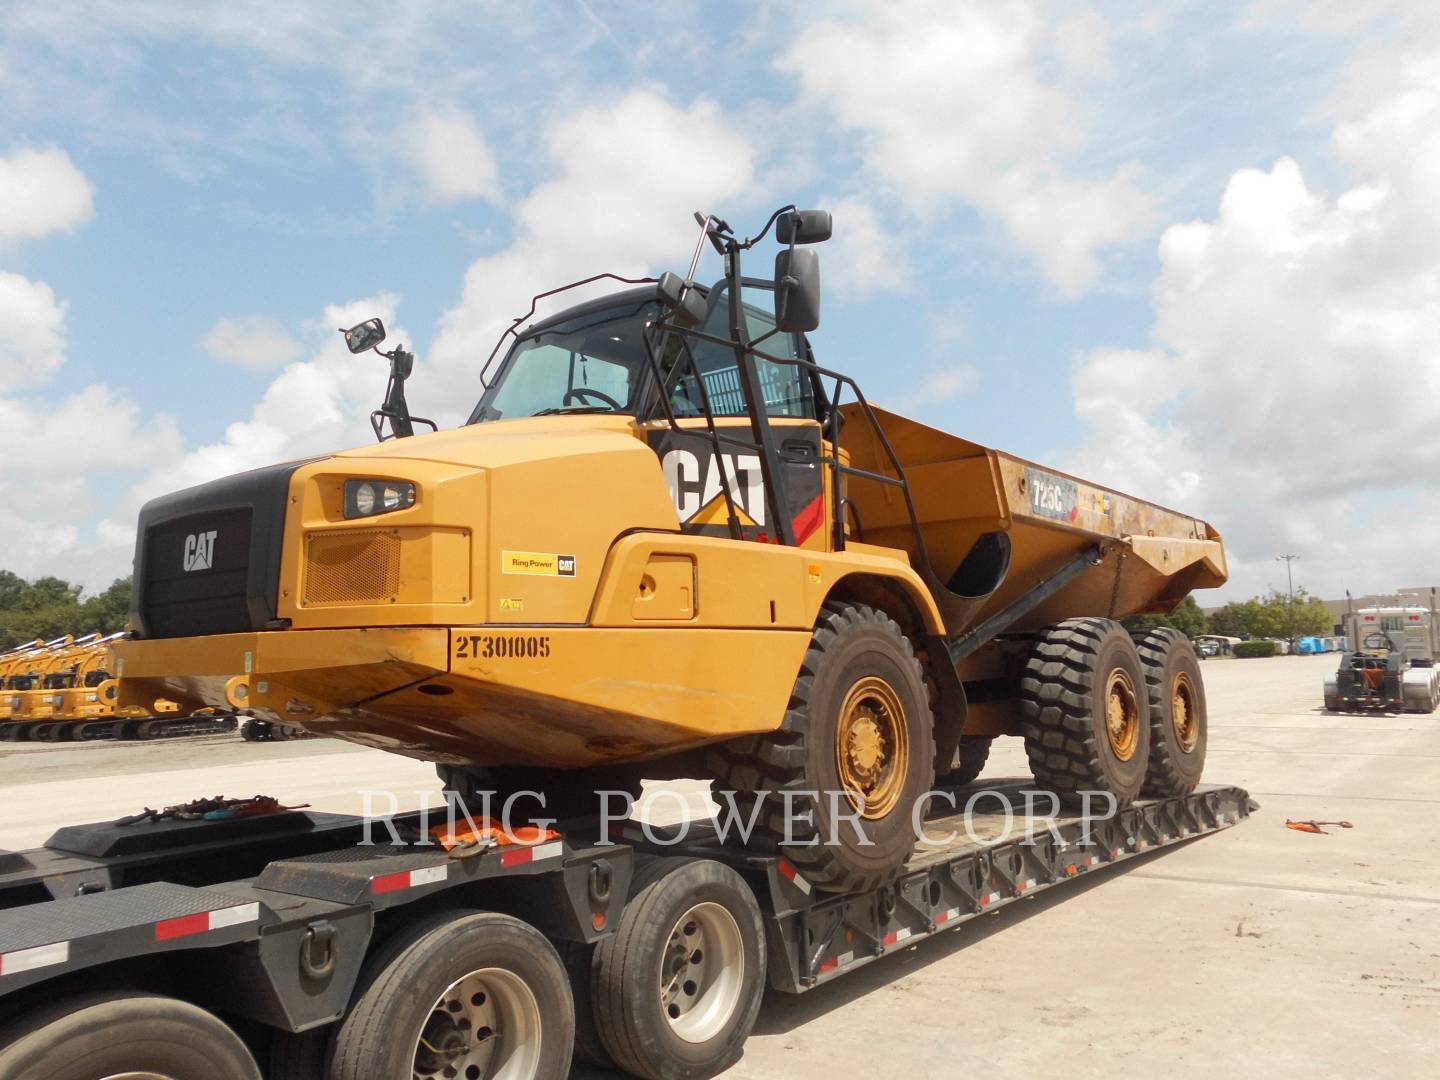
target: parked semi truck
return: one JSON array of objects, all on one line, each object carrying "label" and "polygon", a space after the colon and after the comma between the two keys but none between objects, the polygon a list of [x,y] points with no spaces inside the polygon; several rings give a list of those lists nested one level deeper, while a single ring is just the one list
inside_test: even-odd
[{"label": "parked semi truck", "polygon": [[1362,608],[1345,614],[1345,640],[1354,647],[1343,654],[1337,671],[1324,676],[1324,705],[1330,711],[1367,709],[1430,713],[1440,704],[1440,667],[1436,667],[1440,651],[1440,621],[1433,610],[1417,606]]},{"label": "parked semi truck", "polygon": [[[1178,631],[1125,632],[1119,618],[1171,609],[1191,591],[1225,581],[1224,546],[1205,522],[976,444],[871,405],[850,377],[818,365],[807,336],[820,322],[817,244],[830,236],[829,215],[785,207],[750,239],[705,215],[688,273],[636,281],[541,319],[528,311],[502,336],[467,424],[418,435],[403,392],[414,358],[396,346],[374,446],[253,471],[149,502],[139,519],[131,636],[112,645],[121,705],[163,697],[191,708],[223,708],[435,762],[449,791],[466,799],[538,790],[564,827],[511,834],[487,824],[448,855],[413,841],[357,849],[355,822],[308,817],[273,844],[255,831],[60,834],[16,871],[32,902],[0,918],[0,941],[55,968],[171,968],[169,953],[197,947],[184,976],[124,1015],[190,1018],[193,1043],[225,1039],[215,1014],[231,1012],[282,1036],[271,1076],[329,1076],[556,1075],[570,1036],[641,1076],[707,1076],[733,1060],[758,1007],[758,974],[800,990],[915,936],[1143,848],[1233,823],[1249,804],[1235,788],[1197,791],[1207,740],[1204,690],[1193,648]],[[1000,837],[934,850],[914,828],[931,793],[975,780],[996,736],[1023,738],[1034,779],[1073,809],[1098,796],[1117,809],[1110,844],[1081,856],[1074,818],[1037,860]],[[756,827],[745,843],[710,841],[669,856],[628,835],[619,854],[592,830],[601,798],[678,776],[710,779]],[[64,901],[67,927],[122,926],[118,953],[44,929],[54,896],[93,877],[97,893]],[[73,1029],[44,1007],[12,1042],[29,1055]],[[741,261],[774,230],[780,245],[771,279],[746,277]],[[378,351],[386,332],[377,318],[345,331],[352,352]],[[723,256],[724,277],[707,287],[694,278],[705,243]],[[215,936],[172,947],[168,918]],[[115,1058],[115,1067],[187,1077],[186,1068]],[[251,1075],[233,1038],[218,1076]]]}]

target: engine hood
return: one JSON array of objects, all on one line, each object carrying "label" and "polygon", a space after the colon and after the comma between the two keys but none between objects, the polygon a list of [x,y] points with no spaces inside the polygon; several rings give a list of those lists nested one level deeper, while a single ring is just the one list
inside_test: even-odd
[{"label": "engine hood", "polygon": [[340,463],[348,459],[397,459],[425,461],[476,468],[489,468],[590,454],[634,450],[638,444],[643,447],[643,428],[630,416],[605,414],[532,417],[493,421],[355,448],[333,455]]}]

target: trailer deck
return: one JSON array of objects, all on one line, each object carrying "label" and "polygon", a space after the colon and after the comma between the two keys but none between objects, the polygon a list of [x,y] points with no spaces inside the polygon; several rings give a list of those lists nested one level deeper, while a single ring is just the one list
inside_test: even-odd
[{"label": "trailer deck", "polygon": [[428,827],[444,815],[414,813],[381,820],[295,811],[231,820],[107,823],[61,828],[42,849],[0,853],[0,1018],[88,983],[164,967],[167,990],[214,1012],[296,1034],[342,1019],[380,925],[449,905],[498,911],[521,918],[554,942],[592,943],[606,936],[622,917],[633,869],[656,856],[684,856],[721,862],[739,873],[754,893],[766,929],[769,983],[781,991],[802,992],[925,938],[1100,869],[1236,825],[1257,807],[1243,789],[1207,786],[1186,797],[1140,801],[1108,818],[1088,816],[1075,806],[1047,817],[1050,796],[1017,779],[952,792],[957,810],[926,819],[926,841],[894,880],[875,891],[822,894],[785,857],[723,843],[710,822],[660,828],[625,821],[601,838],[595,819],[568,822],[531,844],[502,843],[451,853],[429,841]]}]

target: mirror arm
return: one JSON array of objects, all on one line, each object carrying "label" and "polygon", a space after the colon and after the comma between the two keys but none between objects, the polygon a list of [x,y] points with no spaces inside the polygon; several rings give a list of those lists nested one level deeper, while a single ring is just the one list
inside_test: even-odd
[{"label": "mirror arm", "polygon": [[395,437],[410,437],[414,434],[413,424],[404,392],[404,383],[413,369],[413,354],[398,346],[389,353],[381,352],[378,347],[374,350],[391,361],[391,372],[380,414],[390,420],[392,431]]}]

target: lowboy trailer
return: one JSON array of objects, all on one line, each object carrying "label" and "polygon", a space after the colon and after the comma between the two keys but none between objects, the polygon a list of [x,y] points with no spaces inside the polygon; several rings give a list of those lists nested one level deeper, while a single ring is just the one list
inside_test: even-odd
[{"label": "lowboy trailer", "polygon": [[416,1078],[565,1077],[573,1056],[652,1078],[710,1077],[737,1061],[760,1007],[764,981],[784,992],[801,992],[989,912],[1135,857],[1233,826],[1256,807],[1239,787],[1204,786],[1185,796],[1139,800],[1107,817],[1085,817],[1069,809],[1050,818],[1026,818],[1036,792],[1028,781],[1003,781],[953,792],[956,812],[926,820],[926,839],[897,874],[879,888],[846,894],[816,890],[786,856],[722,842],[712,826],[653,828],[589,818],[453,847],[436,844],[421,812],[381,820],[292,811],[247,818],[63,827],[39,850],[0,853],[0,1079],[95,1080],[115,1076],[160,1076],[172,1080],[412,1080]]}]

